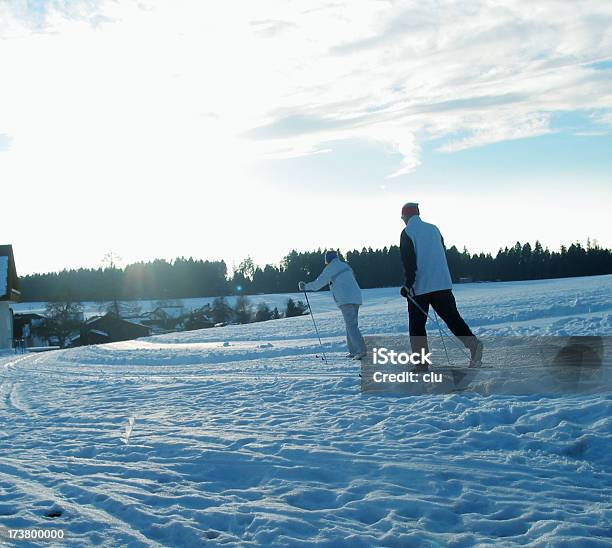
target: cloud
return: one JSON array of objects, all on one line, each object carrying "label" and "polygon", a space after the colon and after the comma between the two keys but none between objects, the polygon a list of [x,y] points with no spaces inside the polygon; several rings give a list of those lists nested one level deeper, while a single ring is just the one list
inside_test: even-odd
[{"label": "cloud", "polygon": [[5,21],[0,27],[0,31],[14,31],[20,27],[25,30],[30,30],[46,32],[54,31],[56,23],[65,19],[77,21],[84,21],[95,27],[103,23],[113,21],[110,17],[103,14],[104,0],[52,0],[18,1],[10,0],[0,5],[0,20]]},{"label": "cloud", "polygon": [[408,131],[402,132],[381,131],[379,139],[387,143],[390,148],[401,156],[400,164],[396,170],[386,178],[394,178],[412,172],[421,164],[420,158],[420,145],[414,133]]},{"label": "cloud", "polygon": [[9,135],[3,134],[0,133],[0,152],[9,150],[11,145],[12,139]]},{"label": "cloud", "polygon": [[[282,65],[292,84],[284,95],[282,113],[276,108],[262,117],[265,121],[244,133],[251,139],[283,142],[283,156],[291,146],[301,155],[306,147],[316,152],[316,141],[354,137],[382,139],[404,157],[395,175],[406,173],[418,166],[420,146],[425,140],[452,137],[440,150],[450,152],[502,141],[532,137],[550,132],[550,115],[582,109],[600,109],[612,103],[609,59],[612,52],[612,38],[604,30],[612,21],[612,5],[595,2],[584,2],[577,8],[551,1],[540,2],[537,10],[526,10],[520,1],[495,5],[485,2],[430,2],[332,6],[325,10],[325,20],[320,20],[320,39],[310,41],[311,48],[298,48],[296,58],[289,56],[296,66]],[[316,19],[300,20],[301,32],[314,31]],[[457,133],[466,137],[451,139]]]},{"label": "cloud", "polygon": [[[14,150],[48,150],[52,163],[75,150],[93,162],[101,149],[115,166],[127,162],[136,173],[146,161],[165,166],[151,169],[152,176],[170,172],[178,164],[195,179],[213,162],[220,173],[225,160],[235,167],[262,158],[284,158],[329,151],[329,143],[344,139],[375,140],[398,154],[398,167],[388,175],[399,176],[419,167],[422,144],[435,139],[445,143],[440,150],[447,152],[551,132],[550,120],[555,114],[580,110],[603,112],[612,104],[612,34],[606,31],[612,21],[612,4],[587,0],[577,3],[540,0],[536,9],[526,9],[522,0],[499,3],[476,1],[312,2],[307,9],[279,0],[257,5],[229,2],[213,7],[206,2],[76,0],[72,2],[49,0],[36,3],[8,2],[0,6],[0,47],[19,53],[9,56],[0,97],[0,132],[18,136]],[[560,130],[579,132],[594,129],[578,127]],[[209,165],[201,160],[204,149]]]},{"label": "cloud", "polygon": [[[281,139],[295,137],[307,134],[316,134],[328,132],[335,132],[340,129],[348,127],[353,127],[359,123],[358,119],[325,118],[304,114],[298,113],[275,119],[271,123],[253,128],[245,133],[245,137],[256,139]],[[361,115],[360,119],[363,120],[365,117]]]},{"label": "cloud", "polygon": [[256,33],[263,37],[269,38],[273,38],[284,32],[289,31],[297,25],[294,23],[285,21],[270,19],[263,20],[259,20],[251,21],[250,24]]},{"label": "cloud", "polygon": [[608,70],[612,69],[612,59],[607,59],[605,60],[597,61],[593,63],[588,64],[586,68],[591,68],[597,70]]},{"label": "cloud", "polygon": [[415,41],[415,38],[426,39],[431,33],[435,31],[439,20],[438,15],[426,2],[418,6],[412,6],[407,9],[400,9],[391,17],[384,16],[384,21],[379,30],[370,35],[332,46],[329,51],[333,54],[344,55],[358,54],[367,50],[372,50],[400,41],[409,36],[411,41]]},{"label": "cloud", "polygon": [[608,130],[612,129],[612,109],[609,110],[606,110],[595,113],[591,117],[594,123],[599,126],[605,126]]},{"label": "cloud", "polygon": [[510,110],[491,118],[483,118],[479,121],[473,120],[471,124],[470,134],[464,138],[453,140],[437,149],[443,152],[454,152],[465,149],[498,142],[538,136],[551,132],[549,125],[549,116],[539,114],[528,116],[523,119],[517,119],[514,113]]}]

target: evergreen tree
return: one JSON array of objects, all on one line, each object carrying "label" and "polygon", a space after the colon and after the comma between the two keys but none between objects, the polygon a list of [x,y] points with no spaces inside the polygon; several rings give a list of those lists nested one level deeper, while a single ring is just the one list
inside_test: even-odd
[{"label": "evergreen tree", "polygon": [[236,302],[234,308],[234,318],[237,323],[242,324],[246,324],[251,322],[253,316],[252,311],[252,307],[248,300],[246,296],[241,295],[237,297]]},{"label": "evergreen tree", "polygon": [[184,321],[184,330],[194,330],[212,327],[214,324],[211,305],[207,304],[202,307],[193,310],[189,312]]},{"label": "evergreen tree", "polygon": [[307,308],[305,304],[299,299],[296,303],[293,299],[289,298],[286,304],[285,317],[292,317],[304,315]]},{"label": "evergreen tree", "polygon": [[[161,260],[134,263],[119,269],[114,259],[103,268],[67,270],[55,273],[29,275],[21,278],[22,301],[65,301],[68,294],[71,300],[104,302],[104,310],[123,316],[134,315],[127,302],[139,299],[155,299],[213,297],[231,294],[241,294],[295,292],[298,281],[314,279],[323,268],[323,250],[306,252],[291,251],[278,265],[267,265],[263,268],[257,267],[250,258],[244,259],[229,278],[225,261],[205,261],[180,257],[172,261]],[[481,253],[471,255],[465,247],[461,252],[453,245],[446,252],[450,271],[454,283],[465,277],[478,281],[535,279],[608,274],[612,273],[612,250],[600,247],[595,240],[589,238],[584,246],[577,242],[553,252],[536,241],[534,246],[517,242],[513,246],[500,249],[495,256]],[[403,284],[403,275],[398,245],[380,249],[365,248],[346,252],[346,258],[362,288],[397,286]]]},{"label": "evergreen tree", "polygon": [[261,301],[258,306],[254,317],[254,321],[257,322],[266,321],[272,319],[273,312],[272,312],[267,304]]},{"label": "evergreen tree", "polygon": [[226,323],[230,321],[232,317],[233,312],[231,307],[227,303],[224,297],[222,296],[214,299],[211,310],[212,318],[215,324],[220,323]]}]

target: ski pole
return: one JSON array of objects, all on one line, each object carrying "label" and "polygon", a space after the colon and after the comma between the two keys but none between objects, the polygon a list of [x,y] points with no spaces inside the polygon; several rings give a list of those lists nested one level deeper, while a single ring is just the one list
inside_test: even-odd
[{"label": "ski pole", "polygon": [[[439,322],[438,317],[434,310],[435,317],[439,335],[442,343],[448,365],[452,366],[448,353],[444,339],[441,327]],[[407,295],[415,306],[427,317],[430,321],[431,319],[427,312],[408,294]]]},{"label": "ski pole", "polygon": [[[408,297],[413,304],[430,320],[432,319],[427,312],[408,294],[407,295]],[[446,346],[444,345],[444,341],[442,333],[442,329],[438,319],[437,314],[436,315],[436,322],[444,347],[446,353]],[[471,359],[469,355],[465,351],[464,349],[460,347],[458,343],[457,343],[453,340],[457,346],[462,352],[465,356]],[[450,366],[450,361],[447,353],[446,356]],[[435,314],[435,309],[434,312]]]},{"label": "ski pole", "polygon": [[319,333],[311,306],[309,300],[306,290],[303,290],[304,293],[307,305],[309,309],[311,317],[320,346],[324,362],[328,364],[325,352],[323,346],[321,338]]},{"label": "ski pole", "polygon": [[438,316],[434,308],[434,314],[436,321],[439,333],[443,347],[447,361],[451,367],[453,365],[450,360],[447,349],[444,339]]}]

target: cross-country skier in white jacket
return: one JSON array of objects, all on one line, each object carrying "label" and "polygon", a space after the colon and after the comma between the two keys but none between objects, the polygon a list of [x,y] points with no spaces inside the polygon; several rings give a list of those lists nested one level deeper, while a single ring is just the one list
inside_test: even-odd
[{"label": "cross-country skier in white jacket", "polygon": [[439,230],[435,225],[421,221],[418,203],[408,202],[403,206],[401,216],[406,226],[400,236],[400,253],[405,275],[405,282],[400,292],[408,301],[409,331],[413,353],[423,348],[423,352],[428,352],[426,328],[427,315],[430,305],[447,325],[452,333],[459,338],[470,352],[471,365],[479,365],[482,359],[483,345],[474,335],[457,310],[455,299],[452,292],[452,282],[446,258],[444,242]]},{"label": "cross-country skier in white jacket", "polygon": [[347,344],[349,351],[348,357],[360,361],[366,354],[366,346],[358,326],[358,314],[362,299],[361,291],[351,267],[340,259],[335,251],[328,251],[325,255],[326,266],[321,273],[314,281],[307,283],[300,281],[298,287],[300,291],[317,291],[328,285],[335,301],[342,313],[345,322],[347,337]]}]

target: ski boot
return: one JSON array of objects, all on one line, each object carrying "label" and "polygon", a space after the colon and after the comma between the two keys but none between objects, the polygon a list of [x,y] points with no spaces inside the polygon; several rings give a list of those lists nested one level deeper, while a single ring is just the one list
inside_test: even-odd
[{"label": "ski boot", "polygon": [[484,345],[480,340],[475,337],[473,341],[469,348],[470,350],[470,360],[469,367],[480,367],[482,364],[482,358]]}]

